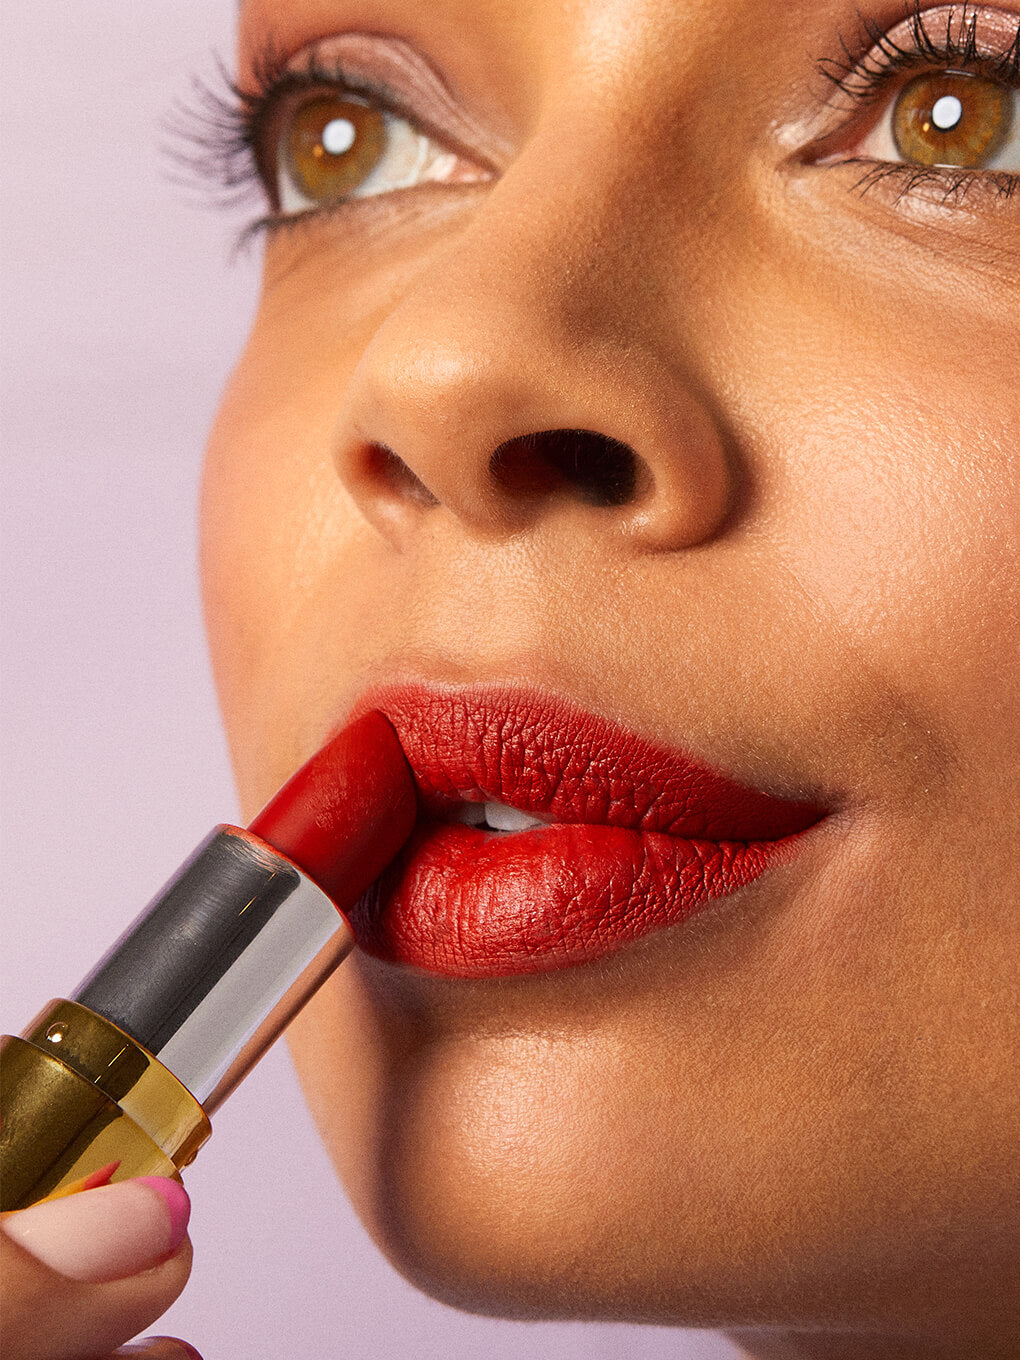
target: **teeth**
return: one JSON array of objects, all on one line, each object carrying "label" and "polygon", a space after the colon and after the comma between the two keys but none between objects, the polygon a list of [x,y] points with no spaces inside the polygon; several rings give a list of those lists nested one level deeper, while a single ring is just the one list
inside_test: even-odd
[{"label": "teeth", "polygon": [[452,819],[460,823],[471,825],[481,825],[485,823],[486,817],[486,805],[479,802],[461,802],[451,812]]},{"label": "teeth", "polygon": [[463,801],[451,809],[447,816],[458,823],[506,832],[514,832],[521,831],[544,824],[540,818],[531,816],[513,807],[492,801],[486,802]]},{"label": "teeth", "polygon": [[510,832],[522,831],[542,824],[541,819],[529,815],[515,808],[496,802],[485,802],[484,807],[484,819],[491,829]]}]

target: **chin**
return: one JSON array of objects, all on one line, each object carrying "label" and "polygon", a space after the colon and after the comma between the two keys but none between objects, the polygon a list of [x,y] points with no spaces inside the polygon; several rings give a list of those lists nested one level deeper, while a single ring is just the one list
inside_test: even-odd
[{"label": "chin", "polygon": [[[730,1181],[730,1200],[704,1192],[715,1176],[704,1161],[709,1139],[692,1140],[690,1162],[669,1172],[670,1191],[663,1190],[663,1159],[656,1129],[664,1116],[655,1096],[625,1124],[612,1084],[593,1090],[591,1052],[553,1034],[431,1035],[423,1024],[420,1040],[409,1044],[404,1027],[394,1026],[350,982],[347,966],[291,1026],[292,1049],[308,1102],[353,1206],[380,1250],[399,1273],[427,1295],[465,1312],[506,1319],[619,1321],[697,1327],[752,1320],[759,1279],[735,1241],[742,1232],[732,1221],[733,1170],[720,1168]],[[598,1063],[611,1068],[615,1055],[602,1051]],[[354,1033],[364,1041],[354,1046],[337,1037]]]}]

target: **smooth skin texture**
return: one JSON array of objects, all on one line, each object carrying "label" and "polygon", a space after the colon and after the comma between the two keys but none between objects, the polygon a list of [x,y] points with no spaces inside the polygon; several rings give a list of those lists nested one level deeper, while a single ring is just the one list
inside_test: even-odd
[{"label": "smooth skin texture", "polygon": [[[395,1266],[437,1298],[494,1316],[615,1319],[729,1328],[753,1356],[873,1360],[1018,1355],[1017,958],[1017,432],[1020,427],[1020,201],[979,185],[954,198],[891,180],[857,191],[861,167],[844,163],[879,115],[833,103],[815,64],[859,32],[851,0],[564,0],[248,0],[242,11],[241,82],[268,41],[288,57],[316,39],[359,33],[400,38],[438,71],[461,115],[455,148],[477,175],[354,201],[269,234],[262,304],[211,440],[203,500],[203,566],[213,656],[245,810],[249,817],[375,685],[401,679],[468,684],[511,680],[562,695],[777,795],[819,799],[834,811],[799,857],[695,919],[584,968],[495,981],[442,980],[360,957],[345,966],[294,1026],[294,1049],[312,1108],[358,1211]],[[497,479],[490,456],[508,438],[554,428],[595,430],[632,446],[638,487],[626,504],[593,505],[570,483],[549,489]],[[871,0],[861,10],[884,29],[903,21],[903,6]]]}]

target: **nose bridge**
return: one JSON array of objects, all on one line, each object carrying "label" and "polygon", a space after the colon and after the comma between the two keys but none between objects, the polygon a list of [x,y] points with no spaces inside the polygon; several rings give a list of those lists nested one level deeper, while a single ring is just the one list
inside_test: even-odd
[{"label": "nose bridge", "polygon": [[[541,425],[527,422],[528,409],[547,406],[541,390],[551,382],[550,365],[582,384],[587,371],[611,349],[633,353],[645,328],[642,313],[633,306],[642,224],[635,203],[624,206],[625,190],[599,169],[594,150],[547,134],[533,139],[466,226],[375,333],[355,377],[366,376],[390,404],[394,398],[430,400],[443,391],[457,393],[457,410],[446,413],[453,421],[469,421],[509,399],[519,434]],[[649,260],[641,265],[647,292]]]},{"label": "nose bridge", "polygon": [[589,431],[632,448],[644,472],[638,520],[658,547],[702,539],[723,517],[728,499],[725,463],[713,422],[680,358],[681,345],[659,313],[672,290],[656,286],[655,270],[667,268],[665,252],[655,249],[654,187],[646,176],[631,182],[611,142],[612,112],[603,108],[601,119],[585,119],[573,127],[547,109],[542,125],[468,221],[378,327],[353,373],[344,406],[340,466],[350,489],[364,502],[397,494],[392,478],[379,480],[379,459],[366,459],[365,450],[381,446],[410,470],[429,496],[468,523],[513,527],[540,509],[534,499],[513,498],[491,473],[494,451],[533,433],[554,430]]}]

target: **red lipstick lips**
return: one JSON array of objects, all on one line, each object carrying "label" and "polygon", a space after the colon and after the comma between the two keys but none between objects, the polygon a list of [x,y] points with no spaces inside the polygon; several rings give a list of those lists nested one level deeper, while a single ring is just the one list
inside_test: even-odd
[{"label": "red lipstick lips", "polygon": [[[653,931],[681,921],[711,901],[737,890],[792,854],[795,838],[826,815],[814,804],[781,800],[735,783],[680,753],[663,748],[564,700],[504,688],[442,690],[416,685],[374,693],[370,702],[392,722],[416,779],[423,811],[410,840],[396,860],[350,914],[360,945],[378,957],[450,976],[486,977],[551,970],[588,961]],[[465,803],[503,803],[545,824],[507,834],[464,823]]]}]

